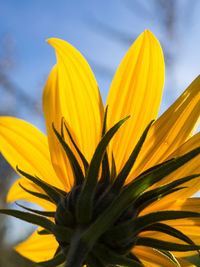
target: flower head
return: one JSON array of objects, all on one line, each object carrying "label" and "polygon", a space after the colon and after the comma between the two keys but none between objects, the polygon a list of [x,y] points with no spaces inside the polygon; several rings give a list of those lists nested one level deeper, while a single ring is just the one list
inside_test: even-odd
[{"label": "flower head", "polygon": [[181,258],[198,253],[200,242],[199,228],[200,224],[200,198],[188,198],[200,189],[200,164],[200,133],[192,136],[200,114],[200,77],[198,77],[163,115],[155,121],[160,104],[164,79],[164,63],[162,51],[158,41],[147,29],[135,42],[129,50],[115,74],[104,109],[96,81],[87,62],[77,50],[63,40],[53,39],[47,40],[56,50],[57,62],[50,74],[44,90],[43,104],[47,131],[47,137],[30,124],[16,118],[0,117],[0,148],[3,155],[22,177],[13,184],[8,194],[8,202],[20,199],[31,201],[43,207],[45,211],[35,210],[22,206],[26,211],[0,209],[1,213],[7,214],[35,224],[41,227],[28,239],[14,248],[24,256],[44,266],[57,266],[64,263],[69,267],[122,265],[123,266],[192,266]]}]

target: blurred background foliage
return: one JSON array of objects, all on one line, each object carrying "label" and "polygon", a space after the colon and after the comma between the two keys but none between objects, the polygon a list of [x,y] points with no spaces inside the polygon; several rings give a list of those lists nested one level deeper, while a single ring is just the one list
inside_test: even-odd
[{"label": "blurred background foliage", "polygon": [[[92,6],[91,1],[86,1],[83,9],[79,1],[77,1],[81,23],[90,33],[98,34],[98,38],[103,38],[105,42],[113,42],[125,51],[128,49],[135,39],[144,29],[146,25],[150,25],[156,32],[163,48],[165,57],[167,80],[165,89],[163,109],[177,97],[176,68],[176,59],[180,48],[180,44],[185,37],[185,31],[189,30],[194,23],[195,12],[199,7],[197,0],[129,0],[117,1],[117,9],[115,10],[114,0],[110,6],[110,17],[104,17],[104,11],[107,7],[107,2],[105,1]],[[8,28],[1,33],[0,46],[0,115],[6,115],[20,117],[29,121],[36,122],[37,126],[44,130],[44,124],[42,111],[41,98],[37,97],[32,93],[35,89],[31,83],[29,90],[25,90],[13,77],[13,73],[20,67],[20,57],[16,56],[17,52],[15,41],[16,37],[15,33]],[[19,266],[36,266],[15,253],[11,248],[23,238],[24,240],[33,229],[21,227],[22,224],[16,223],[4,216],[0,216],[0,266],[10,267]],[[95,58],[95,53],[86,52],[86,57],[95,73],[101,85],[106,86],[110,82],[115,71],[111,63],[100,57]],[[6,207],[6,194],[16,175],[3,158],[4,157],[0,156],[0,207]],[[42,78],[42,82],[38,79],[38,86],[37,90],[42,93],[42,88],[47,75],[48,69]],[[200,260],[197,257],[189,259],[200,267]],[[76,20],[72,20],[70,28],[72,32],[76,24]],[[59,1],[57,1],[57,7],[55,17],[59,17]],[[119,16],[120,9],[124,12],[124,16]],[[66,32],[62,37],[68,41]],[[102,94],[105,102],[106,90]],[[50,15],[46,24],[50,23],[51,17]],[[36,1],[36,5],[40,6],[40,1]],[[66,4],[70,6],[70,1]],[[24,28],[26,23],[24,19]],[[24,77],[27,75],[24,71]],[[101,5],[101,9],[97,8]],[[32,21],[33,25],[36,22]],[[44,35],[43,39],[47,38]],[[21,233],[16,234],[17,231]]]}]

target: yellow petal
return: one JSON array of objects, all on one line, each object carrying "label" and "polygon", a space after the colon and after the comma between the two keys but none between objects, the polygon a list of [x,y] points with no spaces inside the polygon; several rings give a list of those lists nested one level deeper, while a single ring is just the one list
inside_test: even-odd
[{"label": "yellow petal", "polygon": [[149,132],[146,140],[144,144],[140,153],[139,159],[136,163],[133,171],[135,176],[144,170],[163,161],[180,146],[184,143],[191,137],[198,122],[200,115],[200,76],[198,76],[190,85],[184,92],[164,114],[154,123]]},{"label": "yellow petal", "polygon": [[62,116],[66,120],[71,131],[76,140],[81,151],[89,162],[100,139],[103,116],[104,112],[101,97],[93,74],[87,62],[79,52],[69,44],[59,39],[51,39],[47,41],[56,49],[58,63],[51,72],[44,91],[43,103],[46,123],[51,153],[52,161],[58,175],[64,177],[68,177],[68,183],[72,186],[74,182],[64,155],[52,130],[52,122],[54,122],[56,128],[60,130]]},{"label": "yellow petal", "polygon": [[[200,219],[198,218],[191,218],[187,219],[181,219],[168,221],[164,222],[172,226],[177,229],[179,230],[192,239],[195,243],[195,244],[200,245],[200,233],[199,229],[200,225]],[[170,206],[168,202],[160,208],[163,210],[178,210],[183,211],[200,212],[200,199],[198,198],[190,198],[186,200],[183,200],[177,199],[177,201],[172,201]],[[172,242],[180,243],[184,244],[185,243],[175,238],[165,234],[158,232],[144,232],[142,235],[149,237],[167,241]],[[194,255],[198,253],[195,251],[191,251],[189,252],[174,252],[174,254],[178,257],[184,257]],[[151,211],[149,209],[149,213],[150,212],[154,211],[151,209]]]},{"label": "yellow petal", "polygon": [[7,202],[12,202],[17,200],[21,200],[30,201],[37,204],[42,207],[46,210],[50,211],[54,211],[56,210],[56,206],[52,203],[46,200],[38,198],[23,190],[19,185],[19,183],[24,187],[29,190],[37,193],[41,193],[44,194],[43,190],[41,188],[34,184],[30,182],[27,179],[21,178],[16,181],[13,184],[9,190],[8,194],[7,195]]},{"label": "yellow petal", "polygon": [[[182,199],[184,200],[188,198],[193,195],[200,190],[200,178],[196,178],[182,185],[187,187],[183,189],[167,196],[151,206],[151,209],[159,209],[162,205],[168,206],[171,201],[181,200]],[[196,174],[200,173],[200,155],[198,155],[187,163],[182,166],[178,169],[167,176],[164,179],[157,183],[155,187],[157,187],[163,184],[171,182],[180,178],[185,177],[189,175]],[[174,157],[183,155],[188,152],[200,146],[200,132],[192,137],[169,156],[168,159]]]},{"label": "yellow petal", "polygon": [[[199,230],[200,224],[200,220],[195,218],[196,219],[191,219],[185,219],[169,221],[166,221],[167,224],[171,226],[180,231],[186,235],[191,239],[193,240],[193,241],[196,245],[200,245],[200,235]],[[185,242],[181,241],[178,239],[160,232],[145,232],[143,235],[143,236],[165,241],[170,242],[181,244],[186,244]],[[173,252],[173,254],[177,257],[185,257],[195,255],[197,254],[197,251],[190,251],[186,252]]]},{"label": "yellow petal", "polygon": [[32,175],[36,175],[47,182],[62,189],[64,189],[63,185],[59,178],[57,177],[51,164],[47,140],[46,136],[33,126],[26,122],[22,120],[14,118],[8,117],[0,117],[0,150],[3,155],[13,168],[16,169],[16,165],[22,170]]},{"label": "yellow petal", "polygon": [[[140,246],[136,246],[135,248],[134,246],[133,252],[141,261],[146,267],[174,267],[175,265],[166,257],[155,250],[151,248]],[[182,259],[178,259],[179,263],[180,261],[181,266],[190,267],[195,266]]]},{"label": "yellow petal", "polygon": [[58,243],[53,235],[40,235],[36,232],[34,232],[27,240],[21,243],[15,247],[15,249],[18,253],[32,261],[37,262],[46,261],[52,259],[58,247]]},{"label": "yellow petal", "polygon": [[144,130],[151,120],[156,118],[160,104],[164,80],[164,62],[162,50],[158,41],[150,31],[146,30],[134,43],[124,58],[117,71],[114,78],[109,92],[107,101],[108,109],[108,129],[121,119],[129,115],[132,116],[118,132],[111,143],[110,152],[114,151],[114,156],[116,161],[116,165],[119,170],[127,159]]}]

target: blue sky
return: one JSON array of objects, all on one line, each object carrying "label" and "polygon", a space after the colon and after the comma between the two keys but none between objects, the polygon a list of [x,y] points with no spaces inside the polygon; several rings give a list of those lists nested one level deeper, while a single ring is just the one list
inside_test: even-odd
[{"label": "blue sky", "polygon": [[[113,76],[116,69],[129,47],[131,45],[125,40],[127,36],[134,38],[147,28],[151,30],[156,36],[172,53],[174,60],[173,71],[167,69],[164,95],[161,107],[161,112],[167,108],[172,102],[200,72],[200,21],[199,16],[200,6],[200,2],[196,1],[195,9],[191,11],[195,0],[189,1],[179,0],[179,8],[174,16],[178,19],[176,42],[169,39],[162,27],[161,18],[155,11],[150,17],[144,12],[134,12],[134,5],[130,4],[132,0],[103,0],[99,1],[95,0],[28,0],[6,0],[8,1],[0,0],[0,40],[2,40],[6,34],[10,34],[14,40],[15,45],[14,50],[14,54],[17,64],[15,68],[11,71],[10,76],[26,93],[35,99],[41,99],[44,84],[49,72],[56,61],[54,50],[44,41],[51,37],[55,37],[63,39],[74,45],[86,58],[94,71],[104,102]],[[43,120],[39,120],[22,108],[18,113],[20,102],[16,104],[16,115],[34,124],[44,130]],[[125,34],[121,41],[117,38],[103,31],[99,26],[99,22]],[[147,1],[143,0],[141,2],[147,10],[151,9],[152,0]],[[192,19],[187,19],[186,12],[193,13]],[[189,10],[185,7],[188,2],[192,3]],[[104,72],[100,70],[103,65],[105,67]]]},{"label": "blue sky", "polygon": [[[109,34],[104,34],[95,23],[99,21],[105,24],[134,37],[138,36],[144,29],[149,28],[156,36],[160,40],[166,44],[170,48],[175,59],[173,74],[173,78],[166,73],[166,89],[161,109],[164,110],[174,98],[178,96],[185,87],[199,72],[199,63],[200,55],[199,50],[200,40],[199,36],[200,22],[198,18],[200,4],[197,3],[192,22],[181,20],[182,25],[177,24],[177,28],[180,28],[181,38],[176,45],[170,42],[164,34],[161,23],[159,25],[159,18],[156,13],[154,17],[150,17],[135,13],[130,8],[130,0],[123,0],[97,1],[87,0],[83,1],[79,0],[72,1],[68,0],[38,0],[30,1],[22,0],[20,1],[12,0],[0,1],[0,38],[2,39],[5,34],[10,33],[15,41],[15,55],[17,66],[11,73],[12,79],[24,90],[30,95],[35,98],[41,98],[45,80],[50,70],[56,61],[53,49],[44,41],[51,37],[56,37],[64,39],[75,46],[87,59],[93,68],[104,100],[104,102],[114,73],[121,60],[128,49],[129,45],[114,38],[109,38]],[[104,75],[96,70],[96,63],[109,69],[110,73],[108,75]],[[172,88],[173,92],[171,98],[167,97],[167,88]],[[149,5],[145,4],[154,0],[149,1],[144,1],[144,6],[148,9]],[[183,12],[181,9],[176,15],[180,17]],[[21,113],[20,116],[26,119],[26,114]],[[183,8],[185,1],[182,1]]]}]

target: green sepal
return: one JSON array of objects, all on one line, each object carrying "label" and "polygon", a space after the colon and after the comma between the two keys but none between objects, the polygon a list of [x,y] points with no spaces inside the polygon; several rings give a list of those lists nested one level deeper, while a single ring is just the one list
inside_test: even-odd
[{"label": "green sepal", "polygon": [[37,185],[43,189],[46,193],[52,200],[55,204],[58,204],[60,200],[61,196],[62,197],[58,191],[49,184],[40,179],[41,178],[35,177],[19,169],[18,166],[16,168],[18,172],[28,179],[30,180]]},{"label": "green sepal", "polygon": [[112,154],[112,160],[111,171],[110,178],[111,182],[115,180],[117,173],[115,161],[113,153]]},{"label": "green sepal", "polygon": [[172,190],[176,187],[185,183],[200,176],[200,174],[196,174],[181,178],[172,182],[159,187],[144,193],[135,201],[134,205],[135,209],[138,209],[138,213],[139,212],[147,206],[153,202],[157,200],[162,198],[164,196],[173,192]]},{"label": "green sepal", "polygon": [[156,249],[157,252],[163,255],[168,258],[171,262],[175,264],[176,266],[181,267],[181,266],[178,261],[170,251],[163,250],[159,249]]},{"label": "green sepal", "polygon": [[[107,151],[105,151],[102,161],[102,171],[100,180],[102,183],[109,184],[110,182],[110,171],[108,157]],[[102,131],[102,139],[104,135],[105,135],[106,131],[107,118],[108,106],[106,106],[104,116]]]},{"label": "green sepal", "polygon": [[64,202],[64,199],[62,199],[58,205],[57,208],[55,218],[56,223],[60,225],[66,226],[70,226],[74,224],[75,222],[74,223],[74,218],[72,214],[68,208],[66,206]]},{"label": "green sepal", "polygon": [[82,184],[84,180],[84,176],[81,168],[74,154],[71,149],[62,137],[55,128],[53,123],[52,126],[52,127],[55,134],[62,146],[64,150],[65,151],[71,165],[73,172],[76,186]]},{"label": "green sepal", "polygon": [[58,266],[64,263],[65,261],[66,260],[64,255],[63,254],[59,254],[57,255],[52,259],[50,260],[37,263],[39,266],[54,267]]},{"label": "green sepal", "polygon": [[140,204],[140,206],[137,206],[135,205],[139,203],[135,203],[132,205],[132,209],[135,209],[135,215],[138,215],[141,211],[154,202],[163,198],[166,196],[179,191],[188,188],[186,187],[180,187],[176,188],[173,188],[169,190],[166,192],[164,192],[161,194],[156,195],[152,198],[143,203]]},{"label": "green sepal", "polygon": [[151,186],[162,179],[164,177],[177,169],[196,156],[200,153],[200,149],[199,147],[186,154],[165,164],[158,168],[158,170],[154,170],[149,174],[143,175],[136,179],[125,187],[120,193],[119,195],[109,206],[98,218],[85,232],[81,238],[88,242],[89,246],[93,246],[97,239],[111,226],[122,213],[124,211],[135,201],[138,196]]},{"label": "green sepal", "polygon": [[106,123],[107,125],[107,120],[108,106],[105,107],[104,117],[102,131],[102,135],[101,136],[103,137],[105,135],[107,126]]},{"label": "green sepal", "polygon": [[131,239],[133,238],[140,232],[145,228],[150,225],[161,221],[170,220],[175,220],[179,219],[196,217],[200,217],[200,213],[185,211],[162,211],[158,212],[154,212],[126,221],[126,222],[114,227],[110,230],[109,230],[103,235],[104,239],[104,241],[111,243],[115,242],[119,242]]},{"label": "green sepal", "polygon": [[65,122],[64,124],[65,128],[72,143],[76,150],[79,155],[84,167],[85,171],[86,174],[88,169],[89,165],[88,162],[78,147],[75,142],[70,132],[68,127],[67,126]]},{"label": "green sepal", "polygon": [[153,122],[154,121],[151,121],[144,131],[138,142],[132,152],[129,158],[124,166],[116,178],[111,189],[113,191],[117,193],[119,192],[124,184],[125,181],[133,166],[138,156],[144,142],[146,138],[148,132]]},{"label": "green sepal", "polygon": [[107,151],[106,151],[103,157],[102,164],[102,171],[100,181],[105,184],[109,184],[110,182],[110,174],[109,163],[108,158]]},{"label": "green sepal", "polygon": [[59,241],[64,241],[68,243],[70,243],[71,238],[73,233],[73,230],[70,228],[63,226],[57,225],[53,225],[53,228],[52,226],[51,231],[56,237]]},{"label": "green sepal", "polygon": [[105,267],[105,265],[100,262],[99,259],[96,258],[95,255],[92,254],[94,253],[90,253],[87,257],[86,263],[87,267]]},{"label": "green sepal", "polygon": [[40,226],[50,231],[52,231],[53,226],[54,226],[53,222],[52,222],[46,218],[45,217],[30,213],[17,210],[9,209],[0,209],[0,213],[2,214],[9,215],[27,222]]},{"label": "green sepal", "polygon": [[20,184],[22,183],[19,183],[19,186],[26,192],[32,195],[41,199],[47,200],[48,201],[52,203],[54,203],[51,198],[48,198],[50,197],[44,194],[35,192],[25,188],[25,187]]},{"label": "green sepal", "polygon": [[133,150],[129,158],[124,166],[120,172],[115,179],[114,182],[110,188],[105,192],[102,195],[97,204],[96,210],[96,214],[98,214],[105,210],[105,209],[113,199],[113,195],[114,196],[116,197],[119,193],[123,185],[136,160],[139,153],[146,138],[148,132],[153,122],[152,120],[146,128],[137,144]]},{"label": "green sepal", "polygon": [[138,261],[128,258],[128,257],[117,254],[112,250],[102,244],[98,244],[93,248],[93,252],[96,257],[105,265],[103,266],[112,265],[118,265],[126,267],[140,267],[144,266],[143,264],[138,262]]},{"label": "green sepal", "polygon": [[145,237],[138,237],[137,242],[136,240],[136,245],[139,246],[139,245],[144,246],[150,247],[152,248],[165,250],[172,251],[183,251],[181,252],[190,251],[199,250],[200,248],[200,246],[194,245],[185,245],[171,242],[163,241],[157,239]]},{"label": "green sepal", "polygon": [[53,234],[45,229],[41,229],[43,230],[37,230],[37,233],[40,235],[48,235]]},{"label": "green sepal", "polygon": [[155,223],[143,229],[142,231],[156,231],[161,232],[174,237],[179,239],[191,245],[195,245],[195,243],[187,236],[180,231],[176,229],[175,228],[165,224],[161,223]]},{"label": "green sepal", "polygon": [[40,215],[47,217],[51,217],[54,218],[55,216],[55,212],[37,210],[29,208],[17,203],[18,202],[15,202],[17,206],[18,206],[26,210],[37,214]]},{"label": "green sepal", "polygon": [[89,167],[87,176],[85,180],[84,185],[77,202],[76,213],[77,217],[77,221],[80,223],[88,223],[90,220],[92,216],[93,206],[93,201],[96,189],[98,178],[99,171],[101,162],[107,146],[111,139],[117,131],[122,125],[129,117],[125,117],[127,118],[121,120],[112,127],[103,137],[99,143],[95,151],[93,156]]}]

